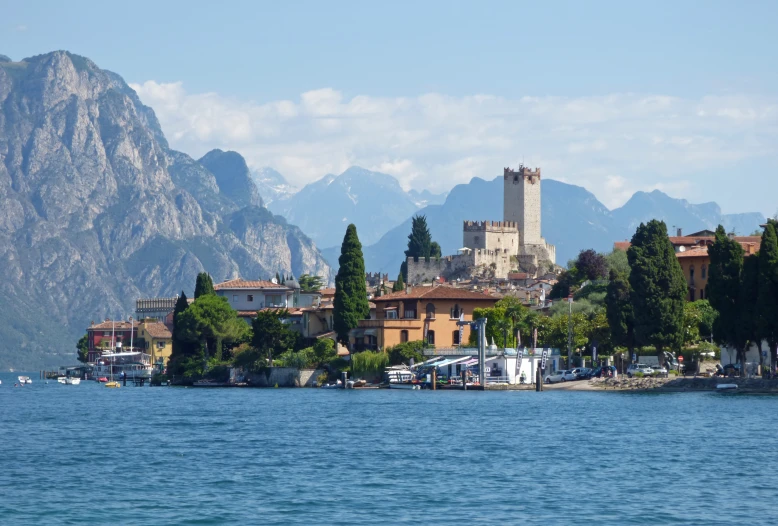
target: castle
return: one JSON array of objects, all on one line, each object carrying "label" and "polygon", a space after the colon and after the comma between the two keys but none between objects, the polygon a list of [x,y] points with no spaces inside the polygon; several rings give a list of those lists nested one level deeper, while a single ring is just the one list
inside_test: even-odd
[{"label": "castle", "polygon": [[541,268],[555,265],[555,247],[547,243],[541,235],[541,168],[533,170],[520,165],[517,171],[504,167],[503,184],[504,221],[465,221],[463,225],[463,247],[458,254],[431,260],[407,258],[408,282],[414,284],[431,281],[438,277],[450,278],[479,276],[490,278],[506,278],[510,271],[519,270],[536,275]]}]

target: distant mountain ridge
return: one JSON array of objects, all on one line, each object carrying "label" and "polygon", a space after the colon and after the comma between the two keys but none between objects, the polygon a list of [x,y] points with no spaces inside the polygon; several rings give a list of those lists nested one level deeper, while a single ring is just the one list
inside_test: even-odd
[{"label": "distant mountain ridge", "polygon": [[[639,223],[655,218],[664,220],[668,225],[668,229],[681,228],[687,233],[707,229],[713,229],[720,223],[742,235],[748,235],[766,220],[761,213],[723,214],[716,203],[692,204],[685,200],[672,198],[657,190],[649,193],[639,191],[623,206],[611,211],[585,188],[549,179],[543,180],[541,215],[543,235],[549,243],[556,245],[557,264],[564,266],[568,260],[575,258],[580,250],[591,248],[601,252],[610,252],[615,241],[630,239]],[[467,220],[501,220],[503,216],[503,177],[488,181],[475,176],[469,183],[458,185],[451,190],[443,204],[426,206],[415,213],[426,215],[432,238],[440,243],[444,255],[455,254],[462,244],[462,221]],[[397,275],[406,247],[411,222],[410,218],[389,231],[377,242],[364,248],[366,270],[386,272],[393,278]],[[339,247],[329,247],[321,251],[336,269]]]},{"label": "distant mountain ridge", "polygon": [[0,210],[0,266],[5,272],[0,288],[0,367],[31,370],[75,363],[75,343],[92,320],[132,315],[137,297],[173,296],[183,290],[191,294],[198,271],[208,271],[216,282],[233,277],[269,278],[277,272],[318,274],[330,281],[333,273],[313,242],[298,228],[265,209],[241,156],[234,152],[211,151],[199,162],[183,153],[170,149],[153,111],[141,103],[136,94],[117,74],[101,69],[88,59],[61,50],[15,62],[0,60]]}]

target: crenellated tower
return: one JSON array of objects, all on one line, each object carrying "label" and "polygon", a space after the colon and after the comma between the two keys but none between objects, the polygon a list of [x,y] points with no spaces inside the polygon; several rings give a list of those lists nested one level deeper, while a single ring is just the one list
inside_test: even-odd
[{"label": "crenellated tower", "polygon": [[504,168],[504,220],[517,223],[522,244],[538,244],[543,243],[541,233],[541,171],[539,167],[533,170],[521,165],[516,172],[510,168]]}]

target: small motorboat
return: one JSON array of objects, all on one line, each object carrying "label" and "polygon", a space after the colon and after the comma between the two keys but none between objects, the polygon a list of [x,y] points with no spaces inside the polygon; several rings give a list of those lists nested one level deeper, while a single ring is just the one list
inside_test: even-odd
[{"label": "small motorboat", "polygon": [[18,376],[18,380],[20,384],[31,384],[32,382],[32,380],[27,376]]},{"label": "small motorboat", "polygon": [[734,390],[738,389],[738,385],[736,384],[716,384],[716,389],[720,391],[730,390]]},{"label": "small motorboat", "polygon": [[119,382],[115,381],[110,381],[112,382],[107,382],[103,385],[108,388],[120,388],[121,386],[121,384]]},{"label": "small motorboat", "polygon": [[320,386],[320,388],[325,389],[342,389],[343,385],[341,381],[337,379],[337,382],[332,384],[324,384]]},{"label": "small motorboat", "polygon": [[80,378],[76,377],[69,377],[67,378],[66,379],[66,385],[79,385],[81,380]]},{"label": "small motorboat", "polygon": [[108,382],[108,378],[106,377],[100,377],[96,380],[101,383],[105,383]]},{"label": "small motorboat", "polygon": [[66,384],[67,382],[67,377],[61,376],[57,378],[58,383],[62,384]]}]

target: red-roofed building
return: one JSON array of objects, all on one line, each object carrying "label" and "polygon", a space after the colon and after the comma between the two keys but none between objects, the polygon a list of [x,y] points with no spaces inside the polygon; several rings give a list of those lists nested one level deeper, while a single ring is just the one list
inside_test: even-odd
[{"label": "red-roofed building", "polygon": [[240,316],[250,322],[250,318],[256,317],[256,311],[269,307],[290,308],[294,306],[295,289],[264,280],[253,280],[233,279],[214,285],[216,294],[227,298],[231,307],[239,312]]},{"label": "red-roofed building", "polygon": [[[440,285],[415,287],[372,299],[376,306],[376,319],[360,320],[357,328],[351,331],[350,340],[353,349],[357,351],[382,349],[409,341],[424,340],[432,345],[440,347],[451,347],[459,344],[459,328],[456,323],[462,313],[466,321],[472,321],[473,309],[493,307],[499,298],[487,294],[449,286]],[[463,337],[463,344],[469,339],[470,329],[465,327]]]}]

